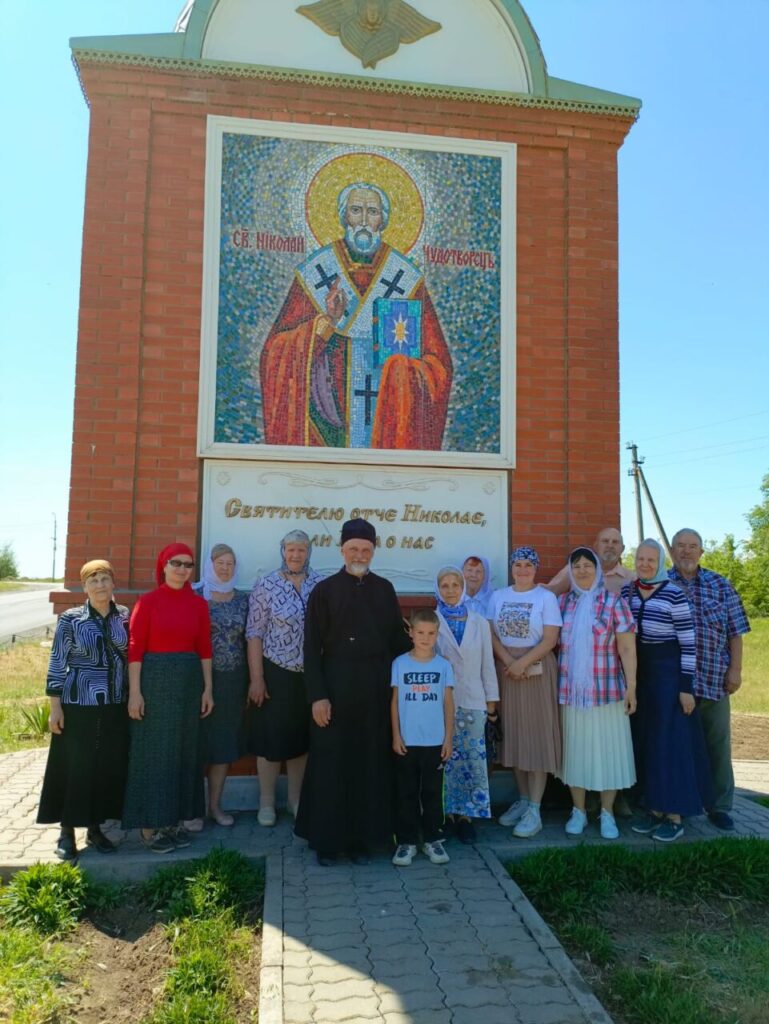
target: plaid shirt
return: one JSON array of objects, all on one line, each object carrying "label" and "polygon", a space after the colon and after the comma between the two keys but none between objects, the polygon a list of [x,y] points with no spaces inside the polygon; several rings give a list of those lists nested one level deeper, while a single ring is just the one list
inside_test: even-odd
[{"label": "plaid shirt", "polygon": [[729,641],[734,637],[751,631],[740,597],[731,584],[722,576],[710,570],[698,567],[696,574],[690,581],[684,578],[674,566],[668,572],[668,576],[687,596],[695,624],[697,660],[694,683],[695,696],[717,702],[726,695],[725,677],[731,661]]},{"label": "plaid shirt", "polygon": [[[623,597],[602,589],[594,598],[593,651],[593,674],[594,688],[592,698],[592,706],[599,706],[623,700],[626,688],[616,644],[616,633],[635,632],[635,622],[630,608]],[[560,636],[559,665],[559,704],[569,704],[571,695],[568,668],[571,629],[578,598],[574,591],[562,595],[559,601],[563,618],[563,624]]]}]

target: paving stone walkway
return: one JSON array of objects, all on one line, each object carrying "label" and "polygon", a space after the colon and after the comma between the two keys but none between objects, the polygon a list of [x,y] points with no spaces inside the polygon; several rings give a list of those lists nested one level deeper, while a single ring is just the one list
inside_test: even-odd
[{"label": "paving stone walkway", "polygon": [[[115,822],[107,832],[121,844],[116,855],[102,856],[84,849],[80,864],[102,878],[139,879],[172,860],[195,858],[222,844],[252,856],[265,856],[267,867],[259,1024],[326,1024],[332,1022],[402,1024],[587,1024],[612,1024],[561,947],[502,866],[504,862],[535,849],[573,844],[564,834],[565,810],[545,813],[544,829],[534,840],[520,841],[494,822],[481,824],[475,848],[449,842],[450,864],[436,867],[420,854],[409,868],[396,869],[384,854],[365,867],[341,862],[332,868],[319,868],[305,843],[293,837],[291,819],[282,812],[274,829],[259,827],[254,811],[240,813],[233,829],[207,825],[188,850],[161,857],[144,850],[135,832],[123,833]],[[58,829],[34,824],[47,750],[41,749],[0,756],[0,873],[5,874],[39,860],[51,862]],[[734,762],[738,793],[734,809],[737,835],[769,838],[769,810],[747,797],[769,794],[769,761]],[[704,817],[687,820],[684,841],[708,840],[720,835]],[[627,822],[620,821],[621,841],[634,848],[651,849],[650,840],[632,834]],[[593,821],[581,841],[603,844]]]}]

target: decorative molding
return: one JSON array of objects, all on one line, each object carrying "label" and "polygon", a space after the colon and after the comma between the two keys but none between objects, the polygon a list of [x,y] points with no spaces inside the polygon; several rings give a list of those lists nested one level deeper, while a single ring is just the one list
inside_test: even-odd
[{"label": "decorative molding", "polygon": [[640,108],[640,102],[624,105],[477,89],[394,81],[295,69],[284,69],[253,65],[140,55],[74,48],[72,58],[86,102],[90,105],[80,69],[81,63],[144,67],[164,72],[251,79],[276,82],[290,82],[308,86],[333,87],[368,92],[404,95],[434,99],[445,99],[494,105],[593,113],[605,116],[637,120]]}]

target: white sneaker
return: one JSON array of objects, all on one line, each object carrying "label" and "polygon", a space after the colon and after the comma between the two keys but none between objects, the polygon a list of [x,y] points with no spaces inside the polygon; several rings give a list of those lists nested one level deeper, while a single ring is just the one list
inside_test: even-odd
[{"label": "white sneaker", "polygon": [[602,809],[600,816],[600,832],[603,839],[613,840],[619,838],[619,831],[614,817],[609,811]]},{"label": "white sneaker", "polygon": [[585,812],[573,806],[570,818],[565,826],[565,831],[567,835],[574,836],[581,836],[585,829],[587,824],[587,816]]},{"label": "white sneaker", "polygon": [[542,830],[542,824],[539,810],[529,806],[513,832],[513,835],[520,838],[531,838],[537,834]]},{"label": "white sneaker", "polygon": [[274,808],[270,807],[259,808],[257,818],[258,824],[265,827],[273,827],[276,823],[276,813]]},{"label": "white sneaker", "polygon": [[413,858],[417,853],[417,849],[416,845],[408,844],[400,844],[397,849],[392,859],[393,866],[409,866],[412,862]]},{"label": "white sneaker", "polygon": [[499,817],[498,821],[500,825],[507,827],[512,826],[519,822],[524,815],[529,805],[527,799],[518,799]]},{"label": "white sneaker", "polygon": [[450,859],[444,848],[442,840],[438,840],[431,843],[425,842],[422,846],[422,851],[433,864],[443,864],[448,863]]}]

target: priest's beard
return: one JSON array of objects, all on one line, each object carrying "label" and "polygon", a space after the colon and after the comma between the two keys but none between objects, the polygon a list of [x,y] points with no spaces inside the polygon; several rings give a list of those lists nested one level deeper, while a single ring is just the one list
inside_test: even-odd
[{"label": "priest's beard", "polygon": [[365,227],[348,225],[345,232],[345,241],[349,249],[352,253],[368,257],[374,254],[377,250],[381,242],[381,231],[373,231]]},{"label": "priest's beard", "polygon": [[349,573],[357,577],[363,577],[368,571],[368,565],[364,563],[360,563],[352,562],[346,568]]}]

